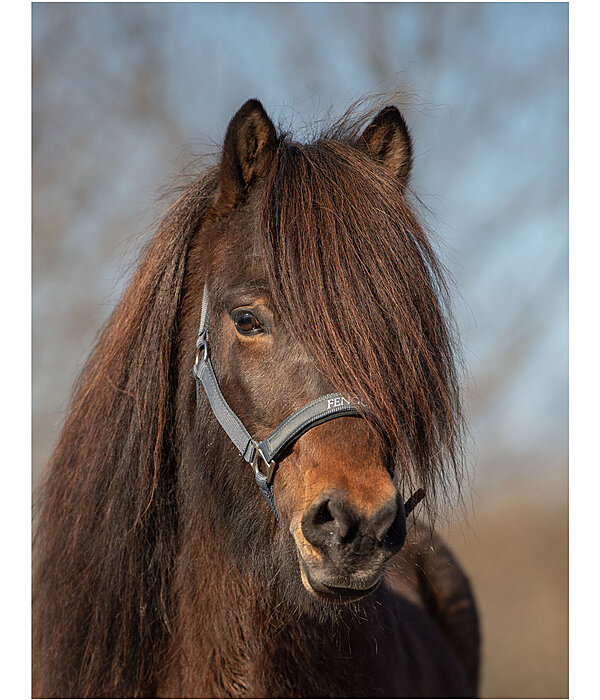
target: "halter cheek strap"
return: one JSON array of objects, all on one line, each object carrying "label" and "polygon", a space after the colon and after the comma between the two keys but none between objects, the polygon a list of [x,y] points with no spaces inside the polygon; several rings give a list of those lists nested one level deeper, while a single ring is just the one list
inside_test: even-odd
[{"label": "halter cheek strap", "polygon": [[[337,392],[324,395],[305,405],[291,414],[261,443],[253,439],[239,418],[227,403],[221,391],[210,359],[208,327],[209,323],[208,302],[208,288],[205,284],[203,298],[200,328],[197,343],[197,353],[193,371],[196,382],[196,396],[199,403],[203,387],[214,415],[242,456],[253,468],[257,484],[279,523],[279,516],[275,507],[272,484],[278,458],[285,449],[311,428],[338,417],[351,416],[360,417],[360,413],[347,399]],[[409,500],[405,506],[406,515],[424,496],[423,490],[419,489]]]}]

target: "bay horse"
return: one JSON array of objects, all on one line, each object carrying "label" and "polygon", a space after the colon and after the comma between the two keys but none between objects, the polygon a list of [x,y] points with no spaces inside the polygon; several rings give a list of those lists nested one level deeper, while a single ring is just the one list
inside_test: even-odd
[{"label": "bay horse", "polygon": [[[408,187],[413,147],[405,120],[394,106],[361,114],[350,111],[307,144],[278,132],[259,101],[249,100],[229,123],[219,163],[205,170],[168,209],[121,300],[104,327],[74,389],[67,415],[37,498],[34,571],[33,694],[40,697],[471,697],[477,695],[479,652],[477,612],[468,579],[432,527],[434,510],[461,476],[461,418],[454,335],[449,324],[447,285]],[[428,520],[405,515],[421,495]]]}]

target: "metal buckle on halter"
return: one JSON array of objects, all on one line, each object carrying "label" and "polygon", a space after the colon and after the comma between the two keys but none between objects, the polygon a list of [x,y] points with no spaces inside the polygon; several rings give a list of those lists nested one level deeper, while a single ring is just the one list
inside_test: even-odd
[{"label": "metal buckle on halter", "polygon": [[208,338],[206,332],[198,337],[197,344],[197,351],[195,359],[195,366],[198,366],[201,351],[203,350],[203,360],[205,363],[208,359]]},{"label": "metal buckle on halter", "polygon": [[[255,451],[252,463],[252,467],[256,476],[260,472],[264,477],[265,475],[267,485],[270,485],[272,481],[275,468],[275,461],[271,460],[269,463],[266,459],[261,449],[255,442]],[[259,467],[259,459],[261,459],[267,468],[266,475]]]}]

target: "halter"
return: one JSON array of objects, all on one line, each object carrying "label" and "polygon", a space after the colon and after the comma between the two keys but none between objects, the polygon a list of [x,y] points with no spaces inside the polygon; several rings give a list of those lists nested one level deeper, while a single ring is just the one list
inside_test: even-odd
[{"label": "halter", "polygon": [[[279,523],[280,519],[275,506],[272,484],[278,458],[285,449],[310,429],[335,418],[351,416],[362,417],[349,400],[336,392],[319,397],[290,414],[262,443],[254,440],[244,426],[242,422],[225,400],[218,384],[210,358],[208,325],[209,319],[208,307],[209,303],[208,285],[205,284],[203,296],[200,327],[197,342],[197,352],[193,372],[196,383],[196,396],[199,403],[203,387],[214,415],[243,458],[252,466],[257,484]],[[423,489],[418,489],[409,499],[404,506],[405,516],[409,513],[425,495]],[[264,473],[260,467],[264,465]]]}]

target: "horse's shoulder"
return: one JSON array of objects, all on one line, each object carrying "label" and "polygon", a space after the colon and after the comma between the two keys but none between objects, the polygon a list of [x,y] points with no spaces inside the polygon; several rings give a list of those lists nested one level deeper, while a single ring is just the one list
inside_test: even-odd
[{"label": "horse's shoulder", "polygon": [[412,521],[403,549],[390,561],[385,578],[386,589],[423,610],[436,624],[463,666],[471,682],[476,686],[478,677],[480,636],[477,609],[469,580],[451,550],[441,537],[420,521]]},{"label": "horse's shoulder", "polygon": [[444,610],[455,607],[461,600],[473,602],[471,587],[467,576],[448,545],[438,533],[420,521],[414,521],[408,531],[406,541],[402,549],[391,561],[388,567],[389,583],[406,587],[407,582],[413,591],[417,592],[421,600],[426,603],[430,597]]}]

